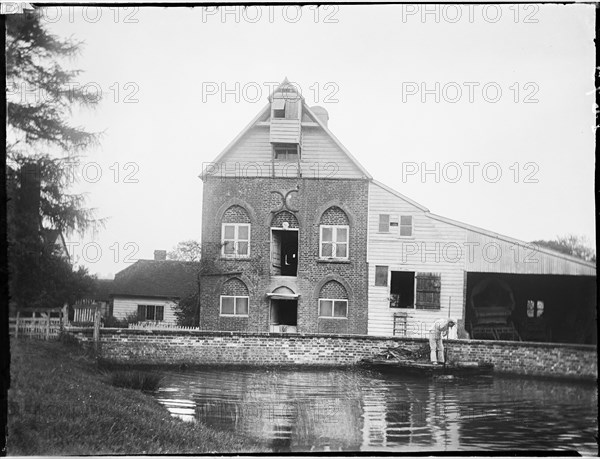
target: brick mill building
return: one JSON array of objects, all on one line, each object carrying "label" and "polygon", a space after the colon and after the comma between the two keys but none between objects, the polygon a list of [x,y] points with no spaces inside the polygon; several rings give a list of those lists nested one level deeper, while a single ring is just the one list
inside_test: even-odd
[{"label": "brick mill building", "polygon": [[200,329],[256,332],[327,333],[424,336],[434,319],[451,315],[458,318],[461,334],[466,329],[471,337],[595,343],[595,264],[543,248],[534,250],[527,243],[430,213],[428,209],[372,178],[328,128],[328,113],[321,107],[308,107],[300,94],[286,81],[272,93],[266,106],[211,164],[206,165],[200,177],[204,181],[202,231],[203,268],[200,280]]}]

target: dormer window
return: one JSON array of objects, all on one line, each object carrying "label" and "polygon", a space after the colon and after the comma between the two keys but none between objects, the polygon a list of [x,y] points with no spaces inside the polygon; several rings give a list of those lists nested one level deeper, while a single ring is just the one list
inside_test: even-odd
[{"label": "dormer window", "polygon": [[280,144],[276,145],[273,145],[274,159],[280,161],[298,161],[299,157],[299,145],[295,144]]}]

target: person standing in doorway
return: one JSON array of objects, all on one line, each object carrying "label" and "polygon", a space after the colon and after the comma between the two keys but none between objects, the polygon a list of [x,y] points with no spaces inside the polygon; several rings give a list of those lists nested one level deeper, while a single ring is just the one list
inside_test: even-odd
[{"label": "person standing in doorway", "polygon": [[442,364],[445,362],[444,355],[444,351],[442,339],[442,335],[447,338],[448,334],[449,328],[456,325],[456,320],[450,318],[436,320],[429,332],[430,354],[430,359],[433,364]]}]

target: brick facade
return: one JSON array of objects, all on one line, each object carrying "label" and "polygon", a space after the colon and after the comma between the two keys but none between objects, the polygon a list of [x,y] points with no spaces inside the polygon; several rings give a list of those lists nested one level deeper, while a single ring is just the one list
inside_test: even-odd
[{"label": "brick facade", "polygon": [[224,214],[222,219],[222,223],[250,223],[251,221],[246,211],[242,206],[237,205],[233,205],[227,209]]},{"label": "brick facade", "polygon": [[336,206],[332,206],[323,213],[321,217],[320,224],[327,225],[348,225],[349,223],[348,218],[346,214],[343,210]]},{"label": "brick facade", "polygon": [[[269,330],[269,315],[270,299],[266,295],[283,285],[298,295],[298,333],[336,333],[367,334],[367,281],[368,275],[366,259],[367,235],[368,180],[354,179],[251,178],[233,177],[225,178],[211,177],[205,179],[203,198],[203,217],[202,240],[203,260],[209,267],[209,275],[201,278],[200,307],[200,327],[204,330],[240,330],[252,332],[265,332]],[[289,222],[289,228],[298,228],[298,269],[296,277],[271,275],[271,227],[281,227],[284,221]],[[219,317],[219,299],[224,281],[232,277],[240,278],[247,287],[250,300],[248,318]],[[223,222],[234,223],[251,223],[250,257],[227,260],[221,256],[221,230]],[[348,260],[335,261],[319,259],[320,224],[349,225]],[[345,288],[348,300],[348,318],[335,320],[318,317],[318,300],[321,287],[333,279]]]},{"label": "brick facade", "polygon": [[348,299],[348,294],[346,290],[343,285],[336,281],[329,281],[322,287],[320,291],[319,298],[328,299]]},{"label": "brick facade", "polygon": [[288,211],[281,211],[274,215],[270,225],[273,228],[283,228],[283,223],[287,222],[290,228],[297,229],[299,228],[299,224],[297,219],[295,215]]}]

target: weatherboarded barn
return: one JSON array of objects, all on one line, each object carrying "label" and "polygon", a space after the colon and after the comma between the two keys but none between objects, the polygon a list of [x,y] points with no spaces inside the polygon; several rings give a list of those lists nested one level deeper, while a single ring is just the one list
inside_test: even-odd
[{"label": "weatherboarded barn", "polygon": [[118,319],[124,319],[128,317],[135,317],[140,322],[160,322],[173,325],[176,321],[174,308],[182,298],[197,293],[198,286],[197,275],[200,264],[193,262],[166,260],[164,251],[155,251],[155,260],[139,260],[130,266],[116,274],[112,287],[112,315]]},{"label": "weatherboarded barn", "polygon": [[369,335],[388,335],[426,336],[434,321],[441,317],[458,317],[460,337],[491,339],[569,342],[596,344],[596,269],[595,264],[460,222],[430,213],[428,209],[380,183],[372,181],[369,190],[369,328]]}]

